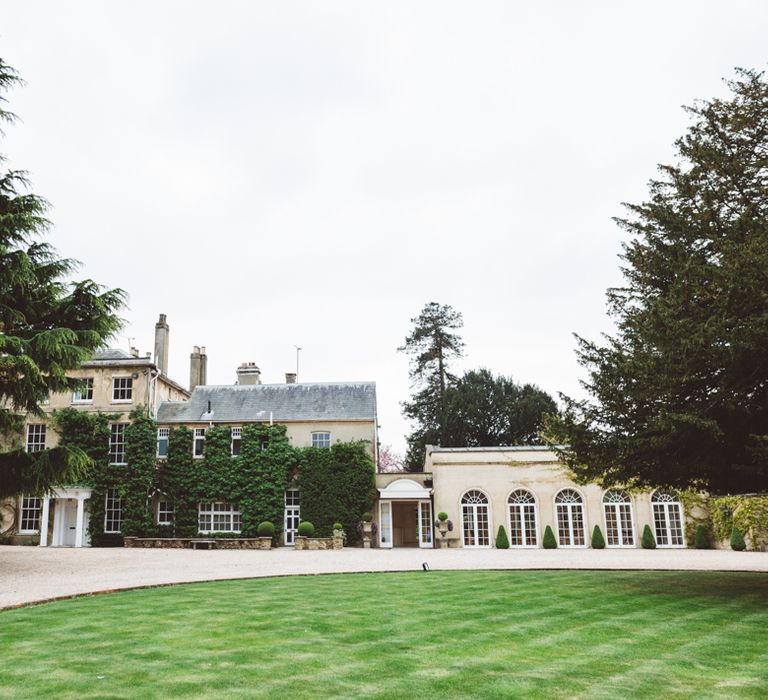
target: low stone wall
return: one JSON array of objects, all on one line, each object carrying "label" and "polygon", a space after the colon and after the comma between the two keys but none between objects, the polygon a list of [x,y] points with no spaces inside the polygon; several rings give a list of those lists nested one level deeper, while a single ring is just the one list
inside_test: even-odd
[{"label": "low stone wall", "polygon": [[295,537],[295,550],[339,550],[343,549],[343,538],[337,538],[333,537],[327,538],[310,538],[299,536]]},{"label": "low stone wall", "polygon": [[[193,538],[150,538],[128,537],[124,537],[124,546],[134,548],[164,548],[185,549],[189,548],[191,540],[199,540],[210,539],[203,536]],[[259,538],[209,538],[215,541],[214,549],[259,549]]]}]

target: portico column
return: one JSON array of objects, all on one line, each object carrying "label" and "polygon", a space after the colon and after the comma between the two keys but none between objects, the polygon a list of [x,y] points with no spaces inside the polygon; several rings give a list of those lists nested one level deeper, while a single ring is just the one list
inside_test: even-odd
[{"label": "portico column", "polygon": [[85,498],[83,494],[78,494],[77,497],[76,531],[75,540],[75,547],[82,547],[83,534],[84,530],[84,502]]},{"label": "portico column", "polygon": [[47,546],[48,534],[49,509],[50,497],[46,495],[43,499],[39,533],[39,546],[43,547]]}]

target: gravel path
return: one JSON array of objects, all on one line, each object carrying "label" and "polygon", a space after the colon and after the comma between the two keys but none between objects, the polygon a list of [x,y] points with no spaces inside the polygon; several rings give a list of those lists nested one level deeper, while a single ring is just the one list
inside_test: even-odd
[{"label": "gravel path", "polygon": [[641,549],[571,550],[495,550],[450,549],[446,550],[395,549],[389,550],[295,551],[291,549],[278,549],[266,552],[255,550],[224,550],[202,551],[162,549],[82,548],[51,548],[0,546],[0,609],[57,598],[136,587],[209,580],[307,574],[420,570],[424,561],[434,570],[463,569],[625,569],[756,571],[768,572],[768,553],[736,552],[725,550],[645,550]]}]

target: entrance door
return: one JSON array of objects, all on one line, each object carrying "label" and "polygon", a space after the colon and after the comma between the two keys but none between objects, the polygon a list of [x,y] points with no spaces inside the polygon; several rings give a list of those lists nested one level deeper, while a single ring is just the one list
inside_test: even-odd
[{"label": "entrance door", "polygon": [[62,540],[61,544],[64,546],[75,546],[76,542],[77,506],[77,499],[67,499],[62,501],[64,506],[63,523]]},{"label": "entrance door", "polygon": [[427,501],[421,501],[418,505],[418,521],[419,543],[419,548],[432,548],[433,544],[432,533],[433,533],[432,522],[431,502]]},{"label": "entrance door", "polygon": [[285,545],[294,545],[297,532],[300,520],[300,507],[299,494],[298,490],[292,489],[285,492],[284,529],[284,541]]},{"label": "entrance door", "polygon": [[379,520],[379,546],[382,548],[392,548],[393,544],[392,516],[391,501],[380,501],[379,506],[380,515]]}]

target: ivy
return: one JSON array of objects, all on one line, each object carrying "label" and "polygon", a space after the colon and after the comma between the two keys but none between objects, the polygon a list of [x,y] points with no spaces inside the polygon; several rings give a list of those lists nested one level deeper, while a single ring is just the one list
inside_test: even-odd
[{"label": "ivy", "polygon": [[375,467],[363,441],[343,443],[337,443],[329,448],[304,448],[300,451],[297,483],[301,500],[301,520],[311,521],[315,526],[319,537],[331,536],[333,522],[340,522],[351,539],[360,539],[355,534],[363,513],[369,509],[373,500],[375,484]]},{"label": "ivy", "polygon": [[171,535],[179,537],[192,537],[198,534],[198,497],[195,480],[198,470],[193,468],[192,446],[193,432],[185,426],[169,430],[168,459],[159,462],[158,473],[158,491],[165,495],[174,505],[174,515]]},{"label": "ivy", "polygon": [[130,413],[131,422],[126,429],[126,464],[123,468],[122,482],[124,486],[122,533],[127,536],[139,536],[150,532],[154,526],[151,497],[154,491],[157,479],[156,440],[156,423],[148,417],[143,409],[138,408]]}]

